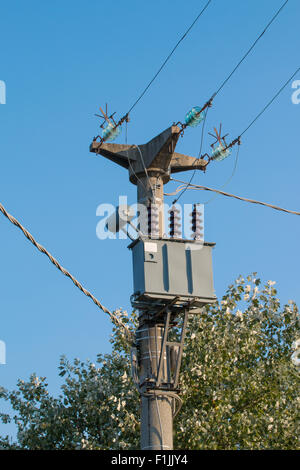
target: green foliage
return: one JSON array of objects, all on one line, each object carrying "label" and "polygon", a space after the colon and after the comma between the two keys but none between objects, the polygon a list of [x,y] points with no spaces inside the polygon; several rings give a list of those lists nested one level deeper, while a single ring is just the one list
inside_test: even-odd
[{"label": "green foliage", "polygon": [[[269,281],[263,288],[255,274],[246,279],[240,278],[229,287],[221,302],[204,308],[201,315],[192,317],[189,321],[180,381],[182,392],[183,406],[174,423],[175,449],[299,449],[299,371],[291,360],[293,342],[300,337],[300,321],[297,306],[292,302],[281,307],[273,282]],[[15,421],[18,429],[17,442],[12,443],[8,437],[0,439],[0,447],[5,448],[34,449],[139,449],[139,396],[130,376],[129,346],[122,331],[114,326],[112,340],[112,353],[98,356],[96,364],[75,359],[71,364],[62,356],[58,372],[64,379],[60,396],[55,398],[48,395],[46,379],[32,375],[28,382],[19,381],[17,390],[10,392],[0,387],[0,397],[10,402],[15,413],[13,418],[0,413],[1,422]],[[136,313],[129,318],[125,311],[117,311],[117,315],[133,332],[137,324]]]}]

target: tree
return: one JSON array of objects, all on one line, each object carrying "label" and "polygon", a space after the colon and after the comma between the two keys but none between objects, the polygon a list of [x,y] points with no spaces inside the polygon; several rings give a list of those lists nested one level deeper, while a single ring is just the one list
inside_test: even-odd
[{"label": "tree", "polygon": [[[220,302],[204,308],[202,314],[191,318],[189,322],[180,380],[182,407],[174,422],[175,448],[180,449],[299,449],[299,432],[297,418],[299,407],[299,370],[291,360],[294,342],[300,337],[300,319],[296,304],[292,301],[281,307],[273,283],[269,281],[263,288],[255,273],[245,279],[239,278],[230,286]],[[18,429],[17,442],[11,442],[7,435],[0,440],[1,448],[38,449],[139,449],[139,397],[130,375],[129,345],[123,332],[114,326],[112,340],[112,354],[98,355],[96,364],[75,359],[72,364],[62,356],[59,369],[64,380],[59,397],[51,397],[48,392],[46,378],[32,375],[27,383],[19,379],[17,390],[11,391],[0,388],[0,397],[10,402],[14,411],[14,416],[0,415],[3,422],[14,420]],[[118,311],[117,314],[133,331],[138,323],[135,312],[129,318],[125,311]]]}]

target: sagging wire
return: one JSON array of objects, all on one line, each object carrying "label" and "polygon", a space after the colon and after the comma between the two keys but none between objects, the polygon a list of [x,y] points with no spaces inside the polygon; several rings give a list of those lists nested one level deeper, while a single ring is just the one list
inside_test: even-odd
[{"label": "sagging wire", "polygon": [[[227,145],[222,149],[221,153],[228,150],[237,144],[240,145],[242,136],[244,135],[265,112],[278,97],[287,86],[297,74],[300,70],[300,66],[288,79],[280,88],[271,99],[264,107],[256,116],[246,128],[240,133],[238,137],[231,142],[231,144]],[[214,160],[217,159],[215,155],[214,157],[214,154],[210,160]]]},{"label": "sagging wire", "polygon": [[[300,216],[300,212],[287,209],[271,204],[260,201],[242,197],[222,191],[204,186],[197,185],[191,184],[188,189],[210,191],[229,197],[239,200],[268,207],[273,209],[279,211]],[[186,186],[186,182],[177,179],[171,178],[171,180],[182,184],[172,193],[165,193],[166,196],[172,196],[183,190]]]},{"label": "sagging wire", "polygon": [[[100,108],[102,115],[95,115],[105,120],[100,126],[103,130],[102,136],[98,135],[92,140],[95,141],[99,138],[100,140],[98,149],[96,153],[98,153],[102,145],[105,141],[113,141],[120,133],[123,122],[129,123],[129,115],[134,108],[142,98],[160,73],[167,63],[179,45],[189,33],[192,28],[208,7],[212,0],[209,0],[193,22],[184,34],[176,44],[159,69],[125,115],[117,122],[114,119],[114,113],[108,116],[106,104],[106,113]],[[256,39],[246,53],[212,96],[205,104],[202,108],[195,107],[189,112],[187,116],[192,112],[192,119],[187,118],[184,124],[179,121],[177,125],[181,126],[180,134],[183,135],[184,131],[187,126],[194,125],[191,123],[198,120],[201,121],[201,117],[206,108],[212,106],[213,101],[250,53],[286,5],[289,0],[286,0],[284,4],[283,4],[266,26],[261,34]]]},{"label": "sagging wire", "polygon": [[281,93],[300,70],[300,66],[293,74],[285,83],[274,96],[267,104],[262,110],[253,120],[240,135],[241,138],[252,126],[259,118],[269,107]]},{"label": "sagging wire", "polygon": [[[288,79],[280,88],[271,99],[264,107],[256,116],[246,128],[240,133],[238,137],[231,142],[232,143],[227,146],[225,146],[224,150],[227,150],[233,147],[236,143],[240,145],[242,136],[244,135],[265,112],[278,97],[287,86],[297,74],[300,70],[300,66]],[[217,159],[214,157],[210,159],[212,160]]]},{"label": "sagging wire", "polygon": [[[278,97],[300,70],[300,66],[292,75],[280,88],[272,98],[257,115],[238,137],[232,141],[229,145],[226,144],[225,137],[221,137],[221,134],[216,131],[217,137],[218,142],[219,140],[219,146],[216,150],[213,146],[213,153],[210,158],[207,153],[201,157],[203,158],[208,155],[209,163],[213,160],[222,160],[228,156],[228,152],[235,144],[241,145],[241,138],[254,124],[264,113]],[[179,192],[185,190],[181,186],[178,192],[166,194],[167,195],[173,195]],[[182,182],[188,187],[193,185],[188,182]],[[234,174],[236,170],[236,164],[234,168]],[[228,181],[224,184],[227,185]],[[230,178],[231,181],[233,175]],[[293,211],[290,212],[294,213]],[[238,153],[237,156],[238,159]],[[236,162],[237,165],[237,159]]]},{"label": "sagging wire", "polygon": [[[170,193],[164,193],[165,196],[173,196],[179,193],[180,193],[179,197],[178,198],[174,200],[172,204],[176,203],[179,199],[181,195],[183,195],[186,190],[189,189],[193,189],[188,186],[191,186],[191,181],[190,181],[185,185],[180,185],[174,192]],[[230,176],[227,180],[221,187],[220,189],[224,189],[230,182],[235,174],[237,167],[239,156],[240,146],[238,146],[235,159],[234,166],[232,172]],[[207,201],[201,204],[205,205],[211,202],[217,198],[218,194],[215,194],[214,196]]]},{"label": "sagging wire", "polygon": [[[108,116],[106,104],[106,113],[100,108],[102,115],[95,114],[105,120],[100,126],[103,130],[102,136],[99,135],[94,137],[93,141],[100,139],[98,148],[95,154],[98,154],[102,145],[105,141],[114,141],[121,131],[121,127],[124,122],[128,123],[130,113],[142,98],[164,67],[179,45],[188,34],[192,28],[208,7],[212,0],[209,0],[193,22],[171,51],[157,72],[137,99],[126,114],[117,122],[114,119],[114,113]],[[183,136],[184,131],[187,126],[197,125],[196,122],[201,122],[203,113],[207,108],[212,106],[213,101],[250,53],[286,5],[289,0],[284,3],[272,18],[262,32],[256,39],[246,53],[238,63],[230,74],[226,78],[218,89],[206,103],[202,108],[195,107],[187,114],[185,123],[178,122],[177,125],[181,125],[180,134]]]},{"label": "sagging wire", "polygon": [[[119,135],[119,129],[123,122],[129,122],[129,115],[142,98],[153,83],[157,77],[163,69],[180,44],[186,37],[199,19],[208,7],[212,0],[209,0],[189,27],[173,48],[156,73],[139,96],[124,116],[116,123],[113,118],[115,112],[109,118],[106,112],[106,118],[103,112],[100,107],[103,116],[98,116],[105,119],[107,124],[103,131],[102,136],[98,135],[92,140],[96,141],[99,137],[100,140],[99,145],[99,150],[104,141],[113,140]],[[102,125],[99,126],[102,127]]]},{"label": "sagging wire", "polygon": [[133,341],[133,335],[129,328],[112,312],[100,303],[96,297],[83,287],[83,285],[69,272],[59,263],[57,259],[53,257],[51,253],[38,243],[29,231],[21,225],[21,224],[17,219],[7,212],[3,205],[0,202],[0,210],[3,214],[8,220],[22,231],[25,236],[41,253],[45,254],[57,269],[63,274],[70,279],[71,279],[75,286],[95,303],[100,310],[109,315],[112,321],[115,325],[123,328],[128,341],[132,343]]},{"label": "sagging wire", "polygon": [[236,71],[247,57],[254,48],[258,42],[266,32],[271,25],[287,4],[289,0],[286,0],[284,4],[283,4],[272,18],[264,29],[263,31],[257,38],[251,46],[246,53],[238,63],[236,66],[226,79],[225,79],[216,92],[214,96],[217,96]]},{"label": "sagging wire", "polygon": [[248,56],[253,49],[269,28],[287,4],[289,0],[286,0],[268,23],[260,35],[256,39],[250,47],[246,53],[222,83],[215,93],[212,96],[205,104],[202,108],[196,107],[192,108],[187,114],[185,119],[185,123],[178,122],[177,125],[180,126],[180,134],[183,136],[186,127],[195,125],[195,121],[198,120],[201,122],[201,117],[204,111],[207,107],[211,107],[215,98],[221,91],[237,70]]},{"label": "sagging wire", "polygon": [[[261,33],[250,47],[246,53],[212,96],[205,104],[202,108],[196,107],[192,108],[187,114],[185,118],[185,123],[178,122],[176,125],[180,126],[180,133],[182,137],[187,126],[196,127],[201,121],[206,120],[207,111],[213,104],[214,99],[221,91],[227,83],[244,61],[280,13],[287,4],[288,0],[283,4],[272,18]],[[237,144],[240,146],[240,140],[243,133],[228,146],[224,140],[225,146],[222,142],[221,139],[216,130],[217,138],[219,141],[219,147],[215,150],[213,146],[213,153],[211,158],[208,155],[209,161],[214,160],[221,160],[229,156],[231,147]],[[195,169],[189,182],[187,182],[187,186],[173,202],[173,204],[177,202],[184,193],[193,179],[195,174]],[[236,163],[234,167],[233,173],[221,188],[226,187],[234,176],[239,153],[239,148],[237,154]],[[206,204],[218,196],[215,196],[205,203]],[[201,146],[202,148],[203,135],[201,138]],[[206,153],[202,158],[207,155]]]},{"label": "sagging wire", "polygon": [[131,107],[127,113],[128,115],[138,103],[150,87],[159,74],[162,70],[173,54],[179,45],[185,38],[193,27],[208,7],[212,0],[209,0],[204,7],[190,26],[181,38],[174,47],[161,66],[157,72],[151,80],[138,98]]}]

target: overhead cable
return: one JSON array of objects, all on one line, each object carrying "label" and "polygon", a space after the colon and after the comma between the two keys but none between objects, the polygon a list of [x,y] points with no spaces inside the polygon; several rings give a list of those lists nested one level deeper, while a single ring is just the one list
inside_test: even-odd
[{"label": "overhead cable", "polygon": [[240,135],[241,138],[252,126],[259,118],[269,107],[281,93],[300,70],[300,66],[293,74],[285,83],[273,97],[267,104],[260,112],[251,122],[246,128]]},{"label": "overhead cable", "polygon": [[20,223],[20,222],[7,212],[3,205],[0,202],[0,210],[3,214],[9,221],[20,229],[28,240],[41,252],[45,254],[56,267],[58,269],[66,276],[70,278],[77,288],[81,291],[87,296],[91,298],[96,305],[104,312],[108,314],[115,325],[122,327],[125,331],[128,340],[132,340],[132,333],[124,323],[113,313],[104,306],[88,291],[64,268],[60,264],[44,247],[37,242],[34,238]]},{"label": "overhead cable", "polygon": [[266,32],[271,25],[275,20],[287,4],[289,0],[286,0],[284,3],[272,18],[266,26],[261,34],[259,35],[251,46],[246,53],[238,63],[233,70],[229,75],[223,82],[215,93],[214,97],[219,94],[219,93],[230,79],[243,62],[254,48],[258,42]]},{"label": "overhead cable", "polygon": [[189,189],[211,191],[222,195],[240,200],[254,204],[256,204],[268,207],[278,211],[281,211],[287,213],[296,215],[300,215],[300,212],[290,210],[264,202],[246,198],[235,195],[219,190],[203,186],[198,185],[190,184],[184,181],[172,178],[170,179],[173,181],[178,182],[182,184],[182,186],[179,186],[174,192],[170,193],[163,193],[167,196],[172,196],[185,189],[187,184]]},{"label": "overhead cable", "polygon": [[180,39],[176,44],[172,50],[162,64],[159,69],[154,76],[147,85],[141,94],[136,100],[129,110],[126,114],[126,115],[130,115],[129,114],[142,98],[155,80],[167,63],[179,45],[186,37],[190,31],[205,11],[208,7],[212,0],[209,0],[204,7],[197,16],[193,22]]}]

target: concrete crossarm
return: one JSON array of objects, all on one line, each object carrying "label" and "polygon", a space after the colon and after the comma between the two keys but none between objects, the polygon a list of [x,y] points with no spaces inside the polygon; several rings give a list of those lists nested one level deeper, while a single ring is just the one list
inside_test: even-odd
[{"label": "concrete crossarm", "polygon": [[204,171],[208,163],[208,161],[200,158],[199,159],[181,154],[175,152],[172,157],[170,164],[171,168],[171,173],[175,173],[180,172],[192,170],[202,170]]},{"label": "concrete crossarm", "polygon": [[[130,145],[115,144],[109,143],[103,143],[100,147],[100,143],[94,140],[90,146],[90,152],[94,153],[98,153],[108,159],[114,162],[127,169],[128,169],[129,165],[128,158],[131,160],[135,160],[136,158],[132,151],[132,146]],[[130,153],[130,158],[129,156]]]},{"label": "concrete crossarm", "polygon": [[204,159],[199,159],[174,152],[180,133],[180,129],[176,126],[171,126],[147,143],[140,145],[130,145],[107,143],[100,143],[94,140],[90,146],[91,152],[100,154],[106,158],[129,170],[130,181],[136,184],[136,175],[140,177],[145,175],[145,167],[149,173],[161,175],[164,183],[168,182],[170,178],[170,173],[174,173],[191,170],[205,170],[207,163]]}]

